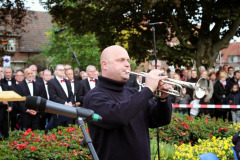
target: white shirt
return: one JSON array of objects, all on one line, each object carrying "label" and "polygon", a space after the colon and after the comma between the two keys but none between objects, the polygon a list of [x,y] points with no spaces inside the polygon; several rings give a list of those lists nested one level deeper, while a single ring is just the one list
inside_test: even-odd
[{"label": "white shirt", "polygon": [[66,81],[65,79],[61,79],[58,77],[55,78],[58,80],[62,87],[67,97],[70,96],[68,94],[68,90],[66,84],[66,82],[61,82],[61,80],[65,80]]},{"label": "white shirt", "polygon": [[32,81],[27,81],[29,80],[25,79],[29,89],[31,96],[33,96],[33,83],[28,83]]},{"label": "white shirt", "polygon": [[0,92],[2,92],[2,87],[0,85]]},{"label": "white shirt", "polygon": [[12,84],[11,77],[10,79],[6,79],[8,82],[8,86],[11,86]]},{"label": "white shirt", "polygon": [[48,86],[46,81],[44,81],[44,84],[47,95],[47,99],[49,100],[49,99]]},{"label": "white shirt", "polygon": [[[90,89],[93,89],[95,87],[96,83],[92,81],[91,82],[89,77],[88,76],[88,80],[90,87]],[[92,79],[96,81],[96,79],[94,78]]]}]

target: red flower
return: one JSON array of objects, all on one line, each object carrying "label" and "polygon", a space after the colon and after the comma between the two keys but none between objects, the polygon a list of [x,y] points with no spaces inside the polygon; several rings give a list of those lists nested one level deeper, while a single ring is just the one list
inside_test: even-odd
[{"label": "red flower", "polygon": [[188,116],[187,119],[191,121],[192,121],[194,120],[190,117],[192,116]]},{"label": "red flower", "polygon": [[55,140],[56,139],[55,135],[50,135],[50,139]]},{"label": "red flower", "polygon": [[180,144],[181,145],[185,142],[181,141]]},{"label": "red flower", "polygon": [[59,135],[62,135],[61,130],[58,130]]},{"label": "red flower", "polygon": [[193,140],[190,140],[190,143],[193,143]]},{"label": "red flower", "polygon": [[23,134],[24,137],[28,135],[28,132],[24,132],[24,136]]},{"label": "red flower", "polygon": [[18,142],[14,141],[13,144],[16,145],[17,143]]},{"label": "red flower", "polygon": [[28,128],[26,132],[28,133],[32,132],[31,128],[29,128],[29,130]]},{"label": "red flower", "polygon": [[32,146],[31,145],[30,151],[36,151],[37,148]]},{"label": "red flower", "polygon": [[36,134],[32,133],[31,136],[34,137],[35,135]]},{"label": "red flower", "polygon": [[227,131],[228,131],[228,128],[227,127],[223,128]]},{"label": "red flower", "polygon": [[19,144],[17,145],[17,149],[26,149],[26,145],[23,143],[24,144]]},{"label": "red flower", "polygon": [[212,133],[211,134],[210,132],[209,137],[212,137]]},{"label": "red flower", "polygon": [[208,117],[206,117],[205,120],[207,122],[209,122]]},{"label": "red flower", "polygon": [[75,128],[71,126],[67,129],[67,132],[70,132],[75,130]]}]

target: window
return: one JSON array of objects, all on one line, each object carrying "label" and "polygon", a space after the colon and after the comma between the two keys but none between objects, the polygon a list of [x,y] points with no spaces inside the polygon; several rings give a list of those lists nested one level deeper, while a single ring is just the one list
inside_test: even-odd
[{"label": "window", "polygon": [[233,62],[236,63],[238,62],[238,56],[233,56]]},{"label": "window", "polygon": [[5,50],[9,52],[15,52],[15,39],[9,39],[7,44],[3,46],[5,47],[3,47],[4,49]]},{"label": "window", "polygon": [[233,56],[228,56],[228,62],[231,63],[232,63],[233,59]]}]

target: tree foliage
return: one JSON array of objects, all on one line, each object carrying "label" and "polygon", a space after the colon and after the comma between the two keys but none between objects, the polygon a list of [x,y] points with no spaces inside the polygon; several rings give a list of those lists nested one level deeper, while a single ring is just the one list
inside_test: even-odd
[{"label": "tree foliage", "polygon": [[72,65],[72,59],[74,62],[74,67],[79,67],[76,60],[73,56],[71,49],[68,45],[66,40],[65,40],[64,36],[65,34],[66,38],[71,46],[80,64],[80,68],[81,70],[85,70],[88,65],[94,65],[99,69],[100,69],[99,65],[100,57],[100,50],[98,46],[98,42],[96,39],[94,34],[86,34],[82,36],[78,35],[74,35],[72,31],[70,30],[65,30],[64,33],[54,34],[54,30],[58,30],[56,26],[54,26],[51,31],[50,31],[46,33],[48,37],[49,41],[49,43],[48,44],[44,44],[43,48],[43,52],[40,54],[46,58],[46,62],[48,67],[52,67],[53,68],[58,64],[68,64]]},{"label": "tree foliage", "polygon": [[[105,0],[87,1],[64,0],[47,0],[46,5],[55,22],[62,25],[67,25],[74,29],[75,33],[80,34],[91,32],[95,33],[100,45],[101,49],[105,48],[106,46],[118,43],[127,45],[130,56],[137,60],[137,62],[143,62],[148,56],[151,60],[153,56],[148,51],[153,49],[152,33],[151,28],[142,27],[142,24],[146,22],[166,22],[167,26],[165,24],[156,26],[156,38],[158,54],[159,59],[168,60],[168,64],[183,65],[191,65],[193,58],[196,62],[197,66],[203,65],[206,67],[212,67],[220,50],[227,47],[230,41],[234,35],[239,36],[240,15],[240,1],[236,0],[211,0],[213,1],[205,0],[144,0],[121,0],[117,1]],[[168,46],[175,36],[178,40],[178,44],[173,47]]]}]

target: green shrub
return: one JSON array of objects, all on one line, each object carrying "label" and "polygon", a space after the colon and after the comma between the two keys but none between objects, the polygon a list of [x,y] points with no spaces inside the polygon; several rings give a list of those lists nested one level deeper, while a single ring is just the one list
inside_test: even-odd
[{"label": "green shrub", "polygon": [[[193,119],[193,118],[189,116],[185,116],[184,115],[182,119],[179,118],[179,114],[175,114],[172,118],[171,123],[168,125],[160,128],[159,131],[160,141],[166,142],[170,144],[176,144],[178,145],[182,143],[192,143],[192,145],[198,143],[198,139],[202,139],[202,140],[211,138],[212,136],[224,138],[230,137],[236,133],[236,130],[233,129],[232,124],[226,121],[225,123],[222,119],[215,120],[217,119],[209,119],[208,116],[203,116],[200,118]],[[151,137],[155,137],[156,131],[157,130],[153,129],[150,132]]]}]

